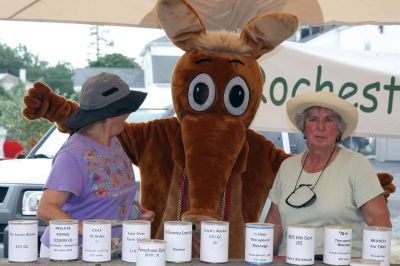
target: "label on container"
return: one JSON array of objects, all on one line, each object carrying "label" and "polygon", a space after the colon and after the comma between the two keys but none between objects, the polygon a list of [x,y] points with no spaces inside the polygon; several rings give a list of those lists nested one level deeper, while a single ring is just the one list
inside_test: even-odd
[{"label": "label on container", "polygon": [[351,259],[352,237],[352,227],[349,225],[343,225],[337,224],[335,225],[326,225],[324,233],[324,245],[323,262],[327,264],[336,265],[349,265]]},{"label": "label on container", "polygon": [[303,225],[300,224],[296,225],[292,225],[288,226],[287,233],[287,249],[286,262],[290,264],[303,265],[309,265],[314,264],[315,242],[315,227],[311,225]]},{"label": "label on container", "polygon": [[37,261],[38,257],[38,221],[34,220],[14,220],[8,222],[9,232],[9,249],[8,260],[12,262],[32,262]]},{"label": "label on container", "polygon": [[221,263],[228,262],[228,256],[229,234],[229,223],[221,221],[201,221],[201,227],[200,260],[205,262],[216,263]]},{"label": "label on container", "polygon": [[136,266],[166,266],[166,242],[163,240],[138,240],[137,247],[137,259]]},{"label": "label on container", "polygon": [[78,220],[53,220],[49,222],[50,235],[49,242],[49,260],[62,261],[77,260],[79,255],[78,234]]},{"label": "label on container", "polygon": [[363,238],[362,259],[371,259],[380,261],[381,266],[390,266],[391,238],[391,228],[372,226],[368,226],[363,229]]},{"label": "label on container", "polygon": [[166,221],[164,224],[164,239],[167,243],[166,256],[166,260],[172,262],[187,262],[191,261],[192,253],[192,223],[183,221]]},{"label": "label on container", "polygon": [[150,239],[151,235],[150,236],[151,230],[151,222],[142,220],[129,220],[123,222],[122,235],[122,260],[128,262],[136,262],[137,256],[137,241],[145,239]]},{"label": "label on container", "polygon": [[83,223],[83,231],[82,254],[82,260],[88,262],[105,262],[111,260],[111,221],[103,220],[84,220]]}]

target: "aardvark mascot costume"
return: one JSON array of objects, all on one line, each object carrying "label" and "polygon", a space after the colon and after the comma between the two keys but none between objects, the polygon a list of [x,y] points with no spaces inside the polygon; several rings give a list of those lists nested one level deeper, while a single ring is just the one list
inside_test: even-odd
[{"label": "aardvark mascot costume", "polygon": [[[139,166],[141,174],[141,203],[156,214],[156,219],[152,224],[152,238],[163,238],[163,221],[182,220],[191,221],[197,225],[197,235],[199,230],[199,222],[203,220],[224,220],[230,222],[229,251],[229,258],[244,258],[244,228],[246,222],[257,222],[281,162],[289,156],[271,142],[249,128],[261,101],[263,82],[262,72],[256,60],[288,38],[297,30],[297,19],[291,14],[264,14],[253,18],[244,26],[239,34],[223,32],[207,32],[204,23],[191,5],[184,0],[160,0],[158,4],[158,16],[164,30],[173,43],[186,52],[177,63],[172,77],[172,92],[173,102],[177,117],[157,120],[146,123],[127,123],[119,138],[126,152],[134,164]],[[78,108],[78,104],[55,94],[44,84],[36,82],[25,98],[26,107],[23,114],[29,119],[43,118],[57,123],[59,130],[72,133],[63,122]]]}]

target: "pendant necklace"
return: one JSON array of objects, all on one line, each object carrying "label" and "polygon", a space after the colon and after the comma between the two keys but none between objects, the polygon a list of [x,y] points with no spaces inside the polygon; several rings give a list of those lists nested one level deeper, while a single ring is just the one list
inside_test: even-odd
[{"label": "pendant necklace", "polygon": [[[313,186],[312,185],[311,189],[314,189],[322,175],[324,171],[328,165],[329,162],[332,156],[336,149],[336,146],[335,146],[323,168],[317,180]],[[308,152],[305,159],[300,172],[297,180],[296,183],[294,190],[296,190],[300,177],[302,173],[308,157],[309,153],[310,152]]]}]

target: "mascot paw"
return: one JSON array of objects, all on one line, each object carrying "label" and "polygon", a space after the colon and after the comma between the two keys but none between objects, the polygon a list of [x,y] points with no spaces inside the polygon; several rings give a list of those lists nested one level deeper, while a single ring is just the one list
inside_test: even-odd
[{"label": "mascot paw", "polygon": [[25,107],[23,110],[23,114],[27,119],[32,120],[42,118],[46,119],[50,122],[56,122],[58,129],[62,132],[72,133],[74,131],[68,128],[64,123],[67,118],[79,107],[79,104],[73,101],[68,100],[64,97],[60,96],[55,93],[46,85],[38,81],[34,83],[33,87],[28,90],[27,94],[24,98]]},{"label": "mascot paw", "polygon": [[38,119],[44,117],[48,109],[49,105],[49,98],[52,93],[51,89],[41,82],[38,81],[33,84],[33,87],[28,90],[27,95],[25,95],[24,100],[25,106],[23,110],[23,114],[27,119],[32,120]]},{"label": "mascot paw", "polygon": [[377,173],[381,185],[384,190],[384,194],[386,201],[390,194],[395,192],[396,191],[396,187],[395,186],[392,182],[393,180],[393,176],[390,174],[385,172],[384,172]]}]

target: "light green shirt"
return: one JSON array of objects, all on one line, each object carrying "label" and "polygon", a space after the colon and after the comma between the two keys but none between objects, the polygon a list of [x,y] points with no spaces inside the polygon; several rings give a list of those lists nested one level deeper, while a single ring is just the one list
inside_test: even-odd
[{"label": "light green shirt", "polygon": [[[314,190],[318,198],[313,205],[302,208],[293,208],[286,204],[285,201],[289,194],[293,191],[302,167],[301,162],[302,154],[291,157],[285,160],[282,164],[269,194],[271,201],[278,206],[281,218],[283,235],[281,244],[279,250],[279,255],[286,255],[286,249],[287,226],[293,224],[311,224],[316,226],[315,243],[315,254],[323,254],[324,236],[324,225],[329,224],[346,224],[352,226],[352,256],[361,256],[362,242],[363,217],[359,208],[366,202],[383,193],[383,191],[376,174],[370,162],[362,155],[345,148],[341,148],[336,158],[323,172]],[[314,184],[322,172],[312,173],[310,174],[303,170],[297,186],[301,184]]]}]

